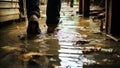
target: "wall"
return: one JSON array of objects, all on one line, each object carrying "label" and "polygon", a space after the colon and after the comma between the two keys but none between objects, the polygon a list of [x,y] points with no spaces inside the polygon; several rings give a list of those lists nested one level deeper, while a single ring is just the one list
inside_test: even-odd
[{"label": "wall", "polygon": [[0,0],[0,22],[3,22],[11,20],[19,19],[20,17],[19,4],[19,0]]}]

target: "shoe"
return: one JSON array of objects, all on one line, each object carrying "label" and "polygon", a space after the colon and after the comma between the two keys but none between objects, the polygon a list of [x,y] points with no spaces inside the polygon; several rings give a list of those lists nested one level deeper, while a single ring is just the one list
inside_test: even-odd
[{"label": "shoe", "polygon": [[55,30],[57,26],[48,26],[47,31],[47,33],[54,33]]},{"label": "shoe", "polygon": [[29,35],[36,35],[41,33],[41,31],[39,27],[39,24],[37,16],[36,18],[35,15],[31,16],[33,17],[30,17],[28,24],[27,33]]},{"label": "shoe", "polygon": [[47,23],[51,22],[58,23],[56,24],[47,24],[48,28],[47,29],[47,33],[54,33],[56,31],[59,24],[63,22],[59,19],[61,18],[56,18],[55,20],[51,21],[47,21]]}]

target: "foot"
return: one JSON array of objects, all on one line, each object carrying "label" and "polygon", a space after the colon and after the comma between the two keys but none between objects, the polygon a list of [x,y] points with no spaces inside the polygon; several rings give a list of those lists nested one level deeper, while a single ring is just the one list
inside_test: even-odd
[{"label": "foot", "polygon": [[41,33],[39,26],[39,24],[38,19],[36,15],[32,15],[29,20],[28,23],[27,34],[30,35],[36,35]]},{"label": "foot", "polygon": [[47,31],[47,33],[54,33],[55,30],[57,26],[48,26]]}]

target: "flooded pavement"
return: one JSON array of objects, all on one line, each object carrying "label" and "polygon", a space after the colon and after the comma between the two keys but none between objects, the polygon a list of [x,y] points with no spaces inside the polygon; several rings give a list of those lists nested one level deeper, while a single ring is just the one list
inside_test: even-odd
[{"label": "flooded pavement", "polygon": [[[73,6],[75,7],[71,8],[66,4],[64,3],[62,4],[61,13],[61,23],[59,24],[58,31],[57,31],[53,34],[50,35],[46,34],[45,18],[45,15],[43,11],[41,11],[41,13],[43,12],[42,17],[40,20],[40,26],[42,33],[42,34],[37,36],[36,38],[28,39],[26,36],[26,27],[27,23],[26,22],[22,22],[20,23],[16,22],[8,26],[0,28],[0,68],[119,68],[120,66],[120,51],[119,46],[120,48],[120,42],[117,42],[107,37],[103,34],[101,33],[100,29],[100,25],[99,21],[93,21],[90,16],[90,18],[83,18],[82,15],[80,15],[76,14],[76,11],[78,11],[78,6]],[[44,8],[42,10],[46,9],[45,8],[45,6],[41,6]]]}]

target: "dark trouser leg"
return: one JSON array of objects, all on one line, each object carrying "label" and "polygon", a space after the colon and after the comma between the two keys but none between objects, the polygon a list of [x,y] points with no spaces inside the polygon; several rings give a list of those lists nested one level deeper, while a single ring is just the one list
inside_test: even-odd
[{"label": "dark trouser leg", "polygon": [[59,22],[60,16],[61,2],[61,0],[48,0],[47,5],[47,9],[46,14],[47,18],[46,23],[47,26],[57,26]]},{"label": "dark trouser leg", "polygon": [[26,0],[27,15],[28,19],[29,19],[31,15],[36,15],[39,19],[40,15],[40,10],[39,6],[40,4],[40,0]]}]

